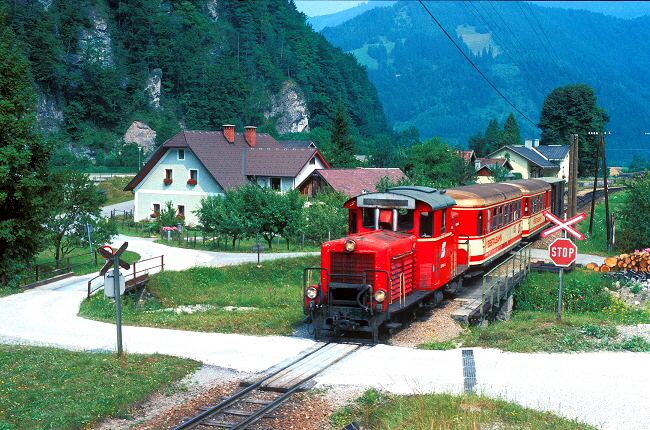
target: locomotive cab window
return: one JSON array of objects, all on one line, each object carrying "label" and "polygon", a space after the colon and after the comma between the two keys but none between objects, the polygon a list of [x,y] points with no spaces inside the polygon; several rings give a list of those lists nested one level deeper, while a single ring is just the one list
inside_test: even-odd
[{"label": "locomotive cab window", "polygon": [[374,208],[363,208],[362,219],[362,226],[365,228],[374,228],[375,226],[375,212]]},{"label": "locomotive cab window", "polygon": [[419,233],[420,237],[433,237],[433,212],[421,212],[419,216]]},{"label": "locomotive cab window", "polygon": [[406,209],[397,209],[398,217],[398,230],[412,230],[414,226],[414,211]]},{"label": "locomotive cab window", "polygon": [[441,227],[440,231],[441,235],[446,233],[447,231],[447,209],[443,209],[441,213],[442,214],[441,221]]},{"label": "locomotive cab window", "polygon": [[358,232],[357,223],[357,212],[355,211],[350,211],[349,216],[349,230],[350,234],[353,234]]}]

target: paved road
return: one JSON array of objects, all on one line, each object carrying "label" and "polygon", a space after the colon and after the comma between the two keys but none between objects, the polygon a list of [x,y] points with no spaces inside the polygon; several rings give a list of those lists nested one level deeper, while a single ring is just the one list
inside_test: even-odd
[{"label": "paved road", "polygon": [[[647,369],[650,358],[648,353],[532,354],[505,353],[496,350],[473,348],[476,365],[477,392],[514,401],[525,406],[550,411],[609,429],[646,429],[650,420],[650,377]],[[0,342],[44,344],[79,350],[115,351],[116,331],[113,324],[90,321],[77,316],[79,304],[85,296],[86,282],[93,274],[69,279],[0,299]],[[374,387],[396,393],[463,392],[463,374],[461,350],[441,351],[424,351],[407,348],[379,345],[372,348],[366,348],[332,367],[315,380],[321,386]],[[264,337],[203,333],[125,326],[123,330],[124,350],[131,353],[160,353],[191,358],[210,364],[245,372],[261,371],[313,345],[313,340],[276,336]],[[249,255],[202,252],[172,248],[145,240],[122,236],[116,239],[116,245],[129,240],[129,248],[138,252],[144,257],[164,254],[169,268],[180,269],[196,265],[229,264],[257,257]]]}]

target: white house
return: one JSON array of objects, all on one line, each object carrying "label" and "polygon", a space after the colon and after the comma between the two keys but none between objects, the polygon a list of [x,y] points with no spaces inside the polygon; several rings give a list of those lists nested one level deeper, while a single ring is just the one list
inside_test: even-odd
[{"label": "white house", "polygon": [[507,145],[491,153],[488,157],[493,158],[507,158],[511,165],[513,173],[520,173],[523,179],[542,177],[548,177],[567,178],[569,171],[569,146],[563,145],[539,145],[539,140],[533,141],[529,138],[524,145]]},{"label": "white house", "polygon": [[294,189],[317,169],[330,168],[315,146],[288,142],[287,148],[268,134],[258,134],[255,127],[246,127],[244,133],[236,132],[234,125],[224,125],[222,131],[184,130],[165,142],[148,160],[142,169],[126,187],[124,191],[133,190],[135,197],[134,220],[148,219],[151,214],[165,207],[166,202],[171,201],[178,214],[184,216],[187,224],[198,224],[198,217],[193,213],[200,205],[201,199],[208,196],[223,194],[225,190],[242,186],[251,182],[283,191]]}]

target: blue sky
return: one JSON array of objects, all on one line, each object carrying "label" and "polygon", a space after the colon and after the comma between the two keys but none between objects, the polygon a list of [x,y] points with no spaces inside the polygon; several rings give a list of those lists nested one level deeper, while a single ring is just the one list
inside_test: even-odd
[{"label": "blue sky", "polygon": [[308,0],[294,0],[298,10],[304,13],[308,16],[317,16],[330,14],[351,8],[361,3],[366,3],[366,1],[350,1],[338,0],[334,1]]}]

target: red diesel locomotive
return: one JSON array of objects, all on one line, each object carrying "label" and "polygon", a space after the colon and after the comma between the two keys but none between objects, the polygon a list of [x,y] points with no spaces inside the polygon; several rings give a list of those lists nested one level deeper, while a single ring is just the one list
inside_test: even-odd
[{"label": "red diesel locomotive", "polygon": [[[384,191],[360,195],[349,200],[343,206],[349,210],[349,236],[321,244],[321,267],[304,269],[304,311],[311,319],[316,340],[333,340],[344,336],[378,343],[380,328],[391,332],[400,326],[399,320],[405,315],[413,315],[423,305],[434,306],[443,300],[443,292],[456,292],[461,288],[463,278],[481,271],[492,262],[540,232],[547,224],[542,212],[547,209],[559,215],[563,208],[564,181],[557,179],[530,179],[491,184],[480,184],[441,190],[417,186],[395,187]],[[314,284],[311,277],[316,277],[319,282]]]}]

